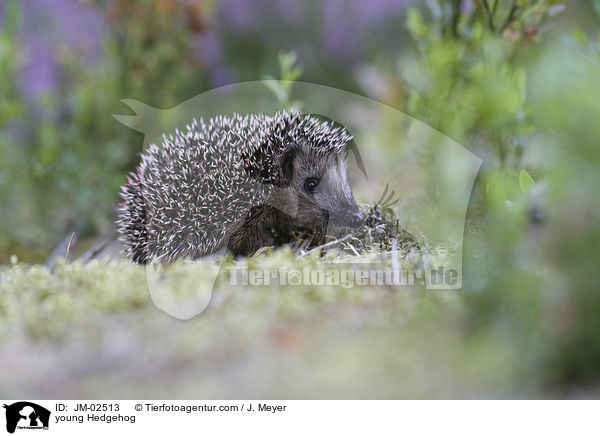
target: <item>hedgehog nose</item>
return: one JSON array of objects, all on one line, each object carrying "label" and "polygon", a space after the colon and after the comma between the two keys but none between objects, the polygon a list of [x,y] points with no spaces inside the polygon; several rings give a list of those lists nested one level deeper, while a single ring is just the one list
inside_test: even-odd
[{"label": "hedgehog nose", "polygon": [[356,211],[354,212],[350,212],[348,216],[349,225],[352,227],[357,227],[364,221],[364,217],[360,211]]}]

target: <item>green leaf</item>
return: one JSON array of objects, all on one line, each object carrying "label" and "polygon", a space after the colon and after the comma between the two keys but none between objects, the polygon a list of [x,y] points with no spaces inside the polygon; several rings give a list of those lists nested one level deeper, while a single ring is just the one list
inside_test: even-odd
[{"label": "green leaf", "polygon": [[415,8],[410,8],[407,13],[406,23],[409,32],[413,37],[417,39],[422,38],[428,35],[429,31],[429,27],[425,23],[421,14],[419,10]]},{"label": "green leaf", "polygon": [[275,96],[277,100],[280,104],[285,104],[288,99],[288,94],[279,81],[270,76],[266,75],[268,76],[264,76],[263,83]]},{"label": "green leaf", "polygon": [[580,29],[578,28],[574,28],[573,31],[573,36],[577,42],[578,42],[583,45],[587,45],[588,43],[588,38],[586,34]]},{"label": "green leaf", "polygon": [[1,30],[3,26],[5,28],[3,29],[5,33],[10,36],[14,36],[21,22],[21,9],[17,1],[11,1],[6,5],[5,12],[4,21],[0,27]]},{"label": "green leaf", "polygon": [[593,6],[593,8],[596,13],[596,14],[600,15],[600,0],[593,0],[592,4]]},{"label": "green leaf", "polygon": [[280,69],[282,76],[284,76],[291,71],[295,64],[297,59],[297,56],[295,52],[281,52],[278,54],[278,58]]},{"label": "green leaf", "polygon": [[523,169],[520,173],[519,178],[519,185],[520,189],[523,193],[527,193],[531,187],[535,184],[535,182],[531,176],[524,170]]}]

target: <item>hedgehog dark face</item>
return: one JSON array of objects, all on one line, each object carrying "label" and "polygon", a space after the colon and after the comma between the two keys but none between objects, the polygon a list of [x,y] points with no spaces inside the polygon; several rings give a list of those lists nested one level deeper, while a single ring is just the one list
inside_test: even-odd
[{"label": "hedgehog dark face", "polygon": [[324,228],[329,224],[356,227],[364,220],[353,196],[347,177],[346,154],[343,150],[338,152],[321,153],[307,144],[295,144],[288,147],[282,158],[281,166],[285,176],[289,181],[288,193],[296,198],[290,200],[295,201],[297,205],[297,212],[296,219],[299,225],[315,228]]}]

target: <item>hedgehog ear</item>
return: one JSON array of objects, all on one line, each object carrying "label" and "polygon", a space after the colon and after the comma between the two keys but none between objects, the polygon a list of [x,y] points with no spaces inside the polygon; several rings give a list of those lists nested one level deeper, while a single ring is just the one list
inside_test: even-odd
[{"label": "hedgehog ear", "polygon": [[347,157],[351,151],[353,153],[356,160],[357,165],[359,169],[364,175],[367,179],[368,178],[366,170],[362,157],[358,148],[354,140],[350,140],[345,146],[345,150],[346,156]]},{"label": "hedgehog ear", "polygon": [[280,160],[281,170],[281,184],[285,187],[290,185],[293,177],[294,167],[294,159],[296,155],[297,149],[295,145],[291,145],[284,151],[282,155]]},{"label": "hedgehog ear", "polygon": [[[270,184],[283,188],[289,186],[293,177],[293,172],[294,160],[297,149],[295,144],[288,147],[280,154],[273,156],[267,147],[258,147],[250,156],[246,153],[242,153],[242,158],[244,162],[244,169],[248,175],[264,184]],[[277,164],[273,166],[274,158]]]}]

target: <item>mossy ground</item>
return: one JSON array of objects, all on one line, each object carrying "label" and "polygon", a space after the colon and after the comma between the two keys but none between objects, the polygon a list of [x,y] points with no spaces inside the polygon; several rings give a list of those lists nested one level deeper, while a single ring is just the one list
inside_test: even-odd
[{"label": "mossy ground", "polygon": [[[370,286],[231,286],[226,268],[217,279],[208,309],[186,322],[172,317],[157,308],[150,298],[144,267],[124,262],[94,261],[88,264],[60,262],[52,271],[40,266],[15,265],[3,271],[0,286],[0,357],[3,369],[0,373],[0,396],[11,398],[405,398],[467,398],[536,395],[536,379],[523,379],[517,348],[492,327],[483,334],[470,331],[460,291],[431,291],[416,287]],[[249,259],[249,268],[324,268],[323,260],[316,255],[299,258],[288,250],[279,250]],[[180,263],[167,268],[164,274],[180,283],[206,280],[205,269],[212,265]]]}]

